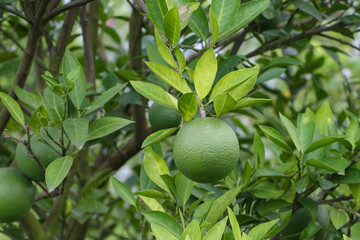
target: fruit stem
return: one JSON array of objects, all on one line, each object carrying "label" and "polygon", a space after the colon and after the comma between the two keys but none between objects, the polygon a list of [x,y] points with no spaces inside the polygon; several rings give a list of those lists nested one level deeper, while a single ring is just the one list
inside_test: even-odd
[{"label": "fruit stem", "polygon": [[201,104],[200,109],[200,116],[201,118],[205,118],[206,116],[206,114],[204,106]]}]

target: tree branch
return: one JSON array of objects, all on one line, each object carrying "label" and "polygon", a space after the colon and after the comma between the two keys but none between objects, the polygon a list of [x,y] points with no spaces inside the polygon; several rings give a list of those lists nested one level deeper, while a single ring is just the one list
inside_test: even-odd
[{"label": "tree branch", "polygon": [[278,48],[278,47],[287,45],[297,41],[301,39],[315,35],[318,35],[323,32],[336,30],[341,29],[347,25],[347,24],[341,22],[327,27],[318,27],[302,33],[300,34],[293,35],[286,39],[279,39],[279,40],[266,43],[262,46],[251,52],[245,56],[249,58],[263,53],[269,50],[272,50]]},{"label": "tree branch", "polygon": [[[42,30],[41,31],[42,25],[41,19],[44,14],[48,4],[50,0],[43,0],[41,3],[39,8],[35,15],[34,20],[29,29],[28,34],[28,38],[26,46],[18,69],[15,76],[14,83],[21,88],[23,88],[25,84],[28,75],[34,58],[38,42],[41,36]],[[1,136],[10,118],[10,114],[5,107],[0,111],[0,134]],[[14,99],[17,100],[17,97],[12,88],[9,95]]]},{"label": "tree branch", "polygon": [[78,10],[78,8],[74,8],[68,11],[67,11],[59,37],[56,44],[53,49],[54,50],[50,52],[50,57],[49,66],[48,68],[50,72],[53,76],[57,76],[59,71],[61,62],[65,52],[65,50],[71,36],[71,33],[77,16]]},{"label": "tree branch", "polygon": [[81,28],[82,28],[84,48],[84,55],[85,59],[84,60],[86,81],[89,83],[92,83],[95,88],[95,62],[93,44],[93,40],[91,36],[90,26],[89,21],[88,13],[85,6],[82,6],[80,9]]},{"label": "tree branch", "polygon": [[51,20],[51,19],[64,12],[70,9],[72,9],[86,4],[95,0],[76,0],[78,1],[73,1],[67,4],[61,6],[52,10],[46,14],[45,14],[43,18],[43,22],[46,23]]}]

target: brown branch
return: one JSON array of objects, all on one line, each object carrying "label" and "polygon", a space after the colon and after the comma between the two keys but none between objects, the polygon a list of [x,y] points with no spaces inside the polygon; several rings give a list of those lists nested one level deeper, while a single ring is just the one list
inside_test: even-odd
[{"label": "brown branch", "polygon": [[[14,81],[15,84],[21,88],[23,88],[25,84],[28,75],[34,58],[38,42],[41,36],[42,29],[42,24],[41,19],[44,14],[48,4],[50,0],[43,0],[40,5],[33,22],[30,27],[28,34],[27,42],[19,67],[18,67]],[[0,111],[0,134],[1,136],[10,118],[10,114],[5,107]],[[12,89],[9,94],[13,99],[17,100],[17,97]]]},{"label": "brown branch", "polygon": [[245,56],[249,58],[263,53],[269,50],[272,50],[282,46],[288,45],[301,39],[315,35],[319,35],[323,32],[330,31],[334,31],[340,29],[341,29],[346,26],[346,24],[341,22],[327,27],[318,27],[302,33],[293,35],[290,37],[286,39],[279,39],[279,40],[266,43],[262,46],[251,52]]},{"label": "brown branch", "polygon": [[94,0],[77,0],[61,6],[50,11],[46,14],[45,14],[43,18],[43,22],[46,23],[58,15],[66,11],[74,8],[79,7],[92,1]]},{"label": "brown branch", "polygon": [[93,84],[93,87],[95,87],[95,80],[96,76],[95,69],[95,62],[93,44],[93,40],[97,41],[95,40],[97,39],[92,39],[89,21],[89,18],[88,13],[85,6],[80,7],[80,19],[83,36],[84,50],[84,56],[85,74],[87,82]]},{"label": "brown branch", "polygon": [[67,12],[61,29],[59,37],[57,40],[57,44],[54,46],[53,51],[50,52],[49,70],[52,75],[57,76],[60,68],[61,62],[65,52],[65,50],[71,36],[71,33],[77,16],[78,10],[78,8],[73,8]]}]

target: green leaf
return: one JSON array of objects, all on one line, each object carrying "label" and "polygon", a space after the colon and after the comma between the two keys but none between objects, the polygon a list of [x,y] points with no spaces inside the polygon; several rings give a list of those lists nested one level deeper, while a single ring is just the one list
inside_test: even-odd
[{"label": "green leaf", "polygon": [[215,44],[218,38],[219,34],[219,24],[217,20],[217,18],[212,9],[213,8],[210,8],[209,13],[209,18],[210,28],[212,35],[212,42]]},{"label": "green leaf", "polygon": [[46,168],[45,177],[46,184],[49,190],[49,192],[52,192],[55,188],[61,184],[61,183],[65,178],[69,172],[71,168],[73,161],[72,157],[70,156],[64,156],[66,157],[59,158],[50,163],[48,167]]},{"label": "green leaf", "polygon": [[47,111],[49,117],[56,125],[61,126],[62,126],[62,119],[64,115],[65,109],[64,103],[63,99],[48,88],[47,87],[44,91],[44,104]]},{"label": "green leaf", "polygon": [[148,67],[159,77],[167,83],[179,91],[184,94],[184,93],[191,92],[191,90],[184,79],[178,73],[171,69],[160,64],[156,63],[149,62],[145,62]]},{"label": "green leaf", "polygon": [[132,123],[134,123],[133,121],[117,117],[103,117],[103,118],[96,120],[90,124],[89,129],[87,141],[103,137],[116,131]]},{"label": "green leaf", "polygon": [[158,211],[146,211],[148,212],[143,212],[143,214],[148,222],[152,224],[155,224],[163,228],[174,236],[179,239],[181,237],[182,231],[180,224],[178,223],[176,219],[166,213]]},{"label": "green leaf", "polygon": [[156,199],[147,197],[145,196],[140,196],[140,197],[145,203],[149,208],[150,210],[155,211],[165,212],[164,208],[161,205]]},{"label": "green leaf", "polygon": [[317,112],[315,116],[315,119],[316,127],[322,135],[325,135],[328,131],[328,127],[329,123],[333,123],[333,114],[329,104],[328,101],[325,101]]},{"label": "green leaf", "polygon": [[298,134],[298,132],[296,128],[292,122],[287,118],[285,117],[280,113],[279,114],[280,118],[285,127],[294,143],[298,151],[301,151],[302,147],[301,146],[300,138]]},{"label": "green leaf", "polygon": [[29,124],[30,129],[36,134],[39,136],[40,134],[41,127],[45,127],[48,126],[48,115],[46,110],[44,106],[42,104],[33,114],[30,119]]},{"label": "green leaf", "polygon": [[[351,227],[351,236],[352,240],[359,240],[360,238],[360,222],[358,222],[354,224]],[[351,239],[349,238],[348,238],[349,240]]]},{"label": "green leaf", "polygon": [[346,168],[345,175],[333,175],[331,179],[332,182],[338,183],[351,184],[355,184],[360,183],[360,169],[352,167],[347,169]]},{"label": "green leaf", "polygon": [[283,150],[288,153],[292,154],[292,152],[290,148],[287,144],[283,136],[276,130],[274,128],[263,125],[259,125],[260,128],[267,137],[273,142],[277,145]]},{"label": "green leaf", "polygon": [[140,175],[140,190],[156,189],[156,184],[152,181],[151,180],[147,174],[145,170],[143,163],[141,166]]},{"label": "green leaf", "polygon": [[327,170],[331,172],[336,173],[343,175],[347,166],[349,165],[349,162],[347,160],[340,157],[328,157],[326,158],[322,158],[318,160],[316,159],[309,159],[306,161],[306,165],[312,166]]},{"label": "green leaf", "polygon": [[[245,83],[246,81],[251,79],[254,75],[257,76],[259,69],[258,67],[252,67],[254,68],[249,68],[236,71],[229,73],[219,80],[213,89],[210,96],[209,102],[212,102],[215,98],[215,97],[219,95],[227,92],[231,92],[231,91]],[[231,96],[236,100],[240,99],[236,99],[234,95]]]},{"label": "green leaf", "polygon": [[227,208],[237,196],[241,191],[242,187],[239,187],[232,189],[223,194],[223,195],[214,201],[214,205],[208,216],[206,220],[210,223],[207,227],[207,229],[208,229],[213,226],[226,210]]},{"label": "green leaf", "polygon": [[225,229],[228,217],[225,217],[224,219],[219,222],[211,228],[203,239],[204,240],[208,240],[221,239]]},{"label": "green leaf", "polygon": [[180,38],[181,25],[180,20],[179,12],[177,7],[175,7],[170,10],[167,13],[164,18],[163,26],[165,35],[169,41],[172,47],[172,48],[176,47]]},{"label": "green leaf", "polygon": [[294,184],[294,188],[297,193],[302,193],[306,190],[309,183],[309,181],[310,181],[308,176],[306,176],[301,178]]},{"label": "green leaf", "polygon": [[307,150],[306,149],[305,153],[309,153],[315,150],[325,146],[341,140],[345,138],[347,136],[337,135],[329,135],[331,136],[327,136],[311,144]]},{"label": "green leaf", "polygon": [[280,219],[276,219],[265,223],[260,224],[251,229],[248,235],[250,238],[255,240],[260,239],[264,239],[266,235],[270,230],[278,221]]},{"label": "green leaf", "polygon": [[[154,29],[154,33],[158,50],[161,56],[166,62],[167,63],[172,67],[176,68],[177,66],[169,49],[163,41],[163,40],[157,30],[158,29]],[[157,62],[160,64],[161,64],[161,62]]]},{"label": "green leaf", "polygon": [[344,210],[340,209],[335,209],[335,208],[330,211],[330,217],[331,221],[336,229],[340,229],[341,227],[345,225],[345,224],[349,219],[348,215],[347,214]]},{"label": "green leaf", "polygon": [[284,192],[285,191],[281,189],[279,190],[271,183],[265,180],[263,180],[257,184],[253,189],[249,190],[249,192],[253,195],[258,198],[264,199],[273,198],[277,198],[281,196]]},{"label": "green leaf", "polygon": [[104,105],[110,100],[124,88],[127,84],[127,83],[123,84],[118,84],[110,89],[103,93],[90,104],[87,108],[87,109],[86,113],[88,114],[100,108]]},{"label": "green leaf", "polygon": [[79,110],[83,101],[84,101],[85,96],[86,92],[86,79],[81,65],[77,59],[72,54],[69,50],[66,50],[65,53],[63,63],[63,67],[64,81],[66,89],[68,88],[71,83],[71,79],[69,79],[69,73],[70,73],[75,69],[79,69],[80,72],[76,78],[73,83],[74,84],[73,89],[69,94],[71,100],[75,107]]},{"label": "green leaf", "polygon": [[302,0],[294,0],[290,2],[299,9],[304,12],[307,13],[315,18],[319,21],[322,21],[323,19],[322,15],[321,14],[318,10],[318,9],[314,7],[314,6],[309,3]]},{"label": "green leaf", "polygon": [[63,125],[64,129],[72,144],[76,146],[78,149],[82,149],[82,148],[87,140],[88,136],[88,132],[89,124],[88,120],[84,118],[67,118],[63,123]]},{"label": "green leaf", "polygon": [[352,146],[352,150],[354,150],[356,146],[356,142],[360,139],[360,131],[358,119],[354,119],[356,118],[352,119],[346,130],[347,139],[346,137],[346,139],[350,142]]},{"label": "green leaf", "polygon": [[348,185],[350,189],[352,194],[352,198],[354,199],[357,209],[359,209],[360,203],[360,184],[348,184]]},{"label": "green leaf", "polygon": [[170,136],[180,128],[176,127],[175,128],[165,129],[160,130],[153,133],[146,138],[142,144],[141,148],[143,148],[155,143],[157,143],[161,141],[169,136]]},{"label": "green leaf", "polygon": [[258,132],[259,131],[255,131],[254,139],[253,144],[253,151],[255,156],[256,162],[256,169],[258,169],[258,167],[262,167],[265,161],[265,148],[260,136]]},{"label": "green leaf", "polygon": [[23,113],[18,103],[12,98],[8,95],[2,92],[0,92],[0,99],[11,115],[14,120],[18,123],[24,127],[25,127],[25,121]]},{"label": "green leaf", "polygon": [[[219,0],[213,0],[211,4],[211,9],[218,22],[219,33],[222,34],[225,30],[229,28],[238,10],[240,5],[240,1]],[[211,25],[211,20],[210,22],[210,27]],[[209,15],[211,16],[211,12]]]},{"label": "green leaf", "polygon": [[136,91],[148,99],[153,101],[159,104],[177,111],[177,107],[178,103],[177,99],[163,89],[159,86],[151,83],[148,83],[140,81],[130,81],[131,84]]},{"label": "green leaf", "polygon": [[231,23],[232,24],[229,24],[227,28],[220,32],[220,35],[218,40],[221,40],[231,35],[239,30],[249,23],[257,16],[268,7],[270,0],[255,0],[240,5],[236,14]]},{"label": "green leaf", "polygon": [[19,100],[26,105],[29,106],[34,109],[34,110],[39,108],[41,104],[42,104],[41,99],[39,96],[25,90],[15,85],[14,87],[14,91]]},{"label": "green leaf", "polygon": [[267,103],[272,101],[272,99],[259,98],[255,98],[248,97],[240,99],[234,107],[234,110],[237,109],[248,107],[249,107],[261,104]]},{"label": "green leaf", "polygon": [[305,113],[306,114],[300,114],[298,115],[298,119],[297,128],[301,146],[301,152],[303,152],[303,153],[308,149],[312,142],[315,128],[315,123],[313,119],[309,114]]},{"label": "green leaf", "polygon": [[209,48],[201,57],[197,63],[196,68],[195,66],[194,81],[196,92],[197,94],[200,99],[204,99],[211,89],[217,72],[217,62],[215,54],[213,48]]},{"label": "green leaf", "polygon": [[192,191],[194,187],[194,182],[189,179],[186,177],[180,172],[177,173],[175,181],[176,191],[177,198],[178,197],[181,201],[182,205],[185,209],[186,205],[186,204],[191,195]]},{"label": "green leaf", "polygon": [[191,216],[196,207],[210,194],[212,193],[210,192],[206,192],[203,196],[191,204],[189,208],[189,216]]},{"label": "green leaf", "polygon": [[267,70],[267,69],[279,67],[284,67],[290,65],[301,65],[302,63],[298,60],[293,58],[285,57],[277,57],[273,59],[263,67],[262,67],[261,71],[263,72]]},{"label": "green leaf", "polygon": [[187,93],[181,96],[179,100],[178,101],[178,108],[181,115],[187,123],[188,120],[189,121],[195,117],[197,110],[197,100],[195,91],[190,93]]},{"label": "green leaf", "polygon": [[168,8],[165,0],[146,0],[146,5],[151,19],[155,26],[157,28],[162,32],[164,32],[163,24],[165,16],[168,10]]},{"label": "green leaf", "polygon": [[228,112],[234,109],[234,107],[237,103],[232,96],[228,93],[224,93],[222,94],[217,96],[214,100],[214,107],[217,117],[219,117],[223,114]]},{"label": "green leaf", "polygon": [[276,68],[271,68],[262,73],[258,78],[256,82],[258,84],[266,82],[266,81],[280,77],[286,70],[285,68],[278,68],[274,67]]},{"label": "green leaf", "polygon": [[188,237],[192,240],[201,240],[201,233],[199,224],[196,220],[192,220],[188,226],[187,226],[182,235],[180,239],[181,240],[186,240],[187,236]]},{"label": "green leaf", "polygon": [[184,55],[180,49],[178,48],[180,47],[176,47],[174,50],[175,55],[179,66],[179,72],[182,73],[186,68],[186,60]]},{"label": "green leaf", "polygon": [[229,92],[232,97],[237,101],[239,100],[247,94],[253,89],[256,82],[257,76],[258,75],[254,75],[249,78],[249,79],[242,83],[237,86]]},{"label": "green leaf", "polygon": [[165,174],[170,175],[168,168],[165,162],[159,155],[155,154],[151,148],[152,147],[146,147],[145,150],[143,164],[146,172],[150,179],[155,183],[161,188],[170,193],[170,189],[169,189],[164,181],[160,176]]},{"label": "green leaf", "polygon": [[268,167],[262,167],[258,169],[253,176],[254,177],[260,178],[261,177],[279,177],[285,178],[290,177],[286,175],[275,169]]},{"label": "green leaf", "polygon": [[186,27],[186,26],[189,22],[191,18],[193,12],[199,8],[200,4],[201,3],[195,2],[191,3],[190,3],[180,6],[178,6],[179,13],[180,17],[181,25],[181,30]]},{"label": "green leaf", "polygon": [[231,226],[234,238],[234,240],[241,240],[241,232],[238,221],[237,220],[235,215],[232,210],[228,207],[227,210],[228,208],[228,214],[230,221]]},{"label": "green leaf", "polygon": [[202,7],[198,7],[192,14],[192,15],[188,24],[191,30],[200,38],[205,41],[206,41],[208,36],[209,36],[209,30],[208,23],[205,12],[204,11]]},{"label": "green leaf", "polygon": [[129,187],[125,184],[121,182],[117,179],[115,177],[111,176],[110,179],[113,186],[116,192],[120,198],[131,205],[136,206],[136,200],[134,196]]},{"label": "green leaf", "polygon": [[167,199],[169,198],[166,195],[159,191],[154,189],[147,189],[149,190],[145,190],[136,192],[135,193],[140,196],[144,196],[150,198]]},{"label": "green leaf", "polygon": [[151,224],[152,233],[153,233],[156,238],[156,240],[178,240],[178,238],[177,238],[168,231],[162,227],[156,224]]}]

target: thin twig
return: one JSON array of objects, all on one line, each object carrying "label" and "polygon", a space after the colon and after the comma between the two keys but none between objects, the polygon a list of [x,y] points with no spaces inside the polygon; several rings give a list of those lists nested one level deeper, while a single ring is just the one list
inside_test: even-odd
[{"label": "thin twig", "polygon": [[359,51],[360,51],[360,47],[358,47],[352,44],[351,43],[338,38],[334,37],[331,36],[323,33],[321,33],[316,35],[333,40],[338,42],[349,46]]},{"label": "thin twig", "polygon": [[346,196],[332,199],[324,200],[320,200],[316,201],[317,206],[318,205],[321,205],[328,204],[341,201],[349,200],[353,198],[351,194],[350,196]]},{"label": "thin twig", "polygon": [[30,20],[19,12],[16,8],[12,9],[3,4],[0,4],[0,8],[16,16],[21,18],[27,22],[30,23]]},{"label": "thin twig", "polygon": [[70,9],[78,7],[86,4],[94,0],[77,0],[61,6],[50,11],[44,15],[43,19],[43,23],[46,23],[58,15]]},{"label": "thin twig", "polygon": [[22,47],[20,43],[12,36],[5,31],[3,30],[0,31],[4,34],[4,36],[8,38],[24,52],[24,50],[25,52],[24,47]]}]

